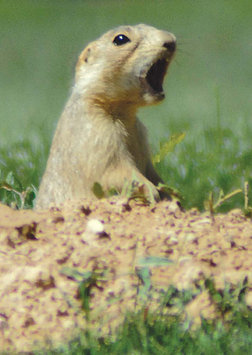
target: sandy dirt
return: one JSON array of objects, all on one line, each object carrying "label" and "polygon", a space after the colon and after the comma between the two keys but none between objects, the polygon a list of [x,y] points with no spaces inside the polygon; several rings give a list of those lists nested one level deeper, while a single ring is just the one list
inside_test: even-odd
[{"label": "sandy dirt", "polygon": [[[183,213],[175,202],[164,201],[151,206],[139,205],[134,201],[114,197],[108,200],[93,201],[81,200],[61,207],[39,212],[28,210],[16,211],[0,203],[0,351],[31,351],[45,344],[56,345],[75,335],[77,330],[90,328],[99,334],[109,334],[122,322],[126,311],[133,311],[140,307],[142,301],[138,290],[142,287],[138,274],[144,260],[154,261],[153,257],[159,257],[159,264],[150,263],[149,267],[151,284],[151,291],[159,297],[171,284],[176,286],[179,290],[191,288],[201,279],[212,277],[218,289],[223,289],[226,282],[236,285],[247,277],[248,287],[246,298],[247,304],[252,308],[252,221],[245,218],[241,210],[232,210],[228,214],[212,216],[192,210]],[[201,314],[205,317],[216,317],[215,308],[206,292],[202,292],[187,305],[186,315],[197,322]],[[81,280],[87,280],[89,275],[89,283],[85,283],[90,293],[90,307],[89,320],[87,323],[87,313],[81,308],[82,304],[79,287]],[[153,298],[147,300],[149,309],[155,309],[159,303]]]}]

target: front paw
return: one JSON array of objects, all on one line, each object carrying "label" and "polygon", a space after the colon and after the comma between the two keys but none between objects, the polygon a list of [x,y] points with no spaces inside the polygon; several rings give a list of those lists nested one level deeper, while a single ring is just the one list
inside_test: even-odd
[{"label": "front paw", "polygon": [[151,182],[146,179],[144,180],[146,181],[137,180],[133,180],[130,182],[124,184],[121,194],[131,199],[143,199],[148,202],[152,203],[160,200],[160,195],[157,189]]}]

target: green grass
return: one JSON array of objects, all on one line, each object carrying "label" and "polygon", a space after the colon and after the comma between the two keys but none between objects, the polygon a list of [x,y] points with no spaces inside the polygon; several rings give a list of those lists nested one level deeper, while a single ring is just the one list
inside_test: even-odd
[{"label": "green grass", "polygon": [[205,321],[200,330],[192,332],[184,328],[176,317],[159,318],[155,316],[149,316],[146,320],[142,320],[142,314],[129,315],[126,319],[122,329],[114,342],[108,337],[104,339],[97,339],[83,335],[66,345],[62,346],[57,349],[38,352],[38,354],[87,354],[93,355],[100,354],[140,354],[164,354],[209,355],[216,354],[220,355],[225,354],[251,354],[252,346],[251,331],[252,319],[246,319],[241,317],[233,320],[232,324],[227,329],[223,325],[213,326]]},{"label": "green grass", "polygon": [[[186,0],[172,1],[160,0],[156,2],[134,1],[53,1],[14,1],[0,0],[1,45],[0,62],[1,67],[0,78],[0,160],[1,182],[12,171],[21,188],[26,189],[32,185],[37,189],[45,166],[53,133],[58,119],[66,101],[72,84],[75,63],[78,54],[89,41],[95,39],[106,30],[119,24],[144,22],[175,33],[178,40],[178,49],[176,58],[169,71],[165,86],[167,99],[161,105],[140,110],[139,116],[150,130],[150,139],[154,154],[158,149],[159,142],[168,140],[172,134],[186,133],[185,138],[165,160],[158,164],[157,168],[168,185],[178,189],[184,197],[185,208],[196,206],[202,210],[204,203],[211,191],[217,194],[222,189],[226,195],[235,189],[242,188],[246,180],[252,187],[252,154],[251,139],[252,133],[251,106],[252,48],[250,42],[252,35],[251,21],[252,7],[250,0],[234,1],[216,0],[209,2],[201,0],[190,2]],[[240,193],[223,206],[223,210],[243,206],[243,197]],[[0,199],[5,202],[9,202],[5,192],[1,192]],[[249,195],[251,201],[252,195],[250,190]]]},{"label": "green grass", "polygon": [[[219,355],[224,354],[250,354],[252,349],[252,339],[251,335],[252,327],[252,313],[244,303],[244,297],[246,290],[246,280],[239,286],[234,288],[229,285],[222,291],[218,291],[211,280],[205,280],[203,288],[208,291],[219,315],[218,319],[207,320],[202,318],[200,328],[191,329],[190,320],[180,315],[165,315],[161,312],[154,314],[148,312],[148,305],[138,312],[127,314],[124,322],[115,336],[107,336],[100,338],[94,337],[89,331],[82,333],[76,338],[67,344],[60,346],[53,350],[49,348],[37,353],[58,354],[169,354],[207,354],[211,355],[215,353]],[[181,309],[181,314],[183,314],[183,307],[201,292],[199,284],[198,287],[194,292],[189,290],[179,291],[175,287],[170,287],[164,295],[163,300],[163,310],[167,307],[171,308],[174,305]]]}]

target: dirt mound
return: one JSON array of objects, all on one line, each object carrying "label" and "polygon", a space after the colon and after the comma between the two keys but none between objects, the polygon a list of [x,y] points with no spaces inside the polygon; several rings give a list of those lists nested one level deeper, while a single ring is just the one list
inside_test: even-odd
[{"label": "dirt mound", "polygon": [[[226,282],[236,284],[247,277],[249,290],[246,297],[247,303],[252,307],[252,225],[251,220],[246,219],[240,210],[234,210],[225,215],[210,216],[193,210],[182,212],[175,202],[161,202],[152,206],[142,206],[133,201],[128,202],[119,198],[114,198],[107,200],[93,201],[83,200],[46,211],[37,212],[27,210],[15,211],[6,206],[0,204],[0,332],[1,350],[29,351],[46,342],[55,344],[73,336],[77,328],[85,329],[87,325],[95,331],[105,334],[122,322],[126,310],[135,310],[139,303],[139,271],[144,262],[148,264],[151,288],[159,293],[167,289],[171,283],[181,290],[192,287],[194,282],[204,277],[213,277],[217,288],[223,288]],[[207,294],[202,293],[187,306],[188,316],[197,319],[200,313],[207,317],[214,316],[214,308]],[[89,292],[90,304],[79,297],[81,292]],[[155,309],[155,300],[149,300],[149,307]],[[78,287],[82,281],[83,288]]]}]

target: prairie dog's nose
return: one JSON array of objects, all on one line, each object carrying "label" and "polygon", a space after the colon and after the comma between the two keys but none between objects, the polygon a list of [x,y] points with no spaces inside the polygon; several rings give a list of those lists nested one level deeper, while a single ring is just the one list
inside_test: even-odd
[{"label": "prairie dog's nose", "polygon": [[173,38],[169,41],[167,41],[163,44],[163,48],[164,47],[170,51],[171,53],[175,52],[176,48],[176,40],[177,39]]}]

